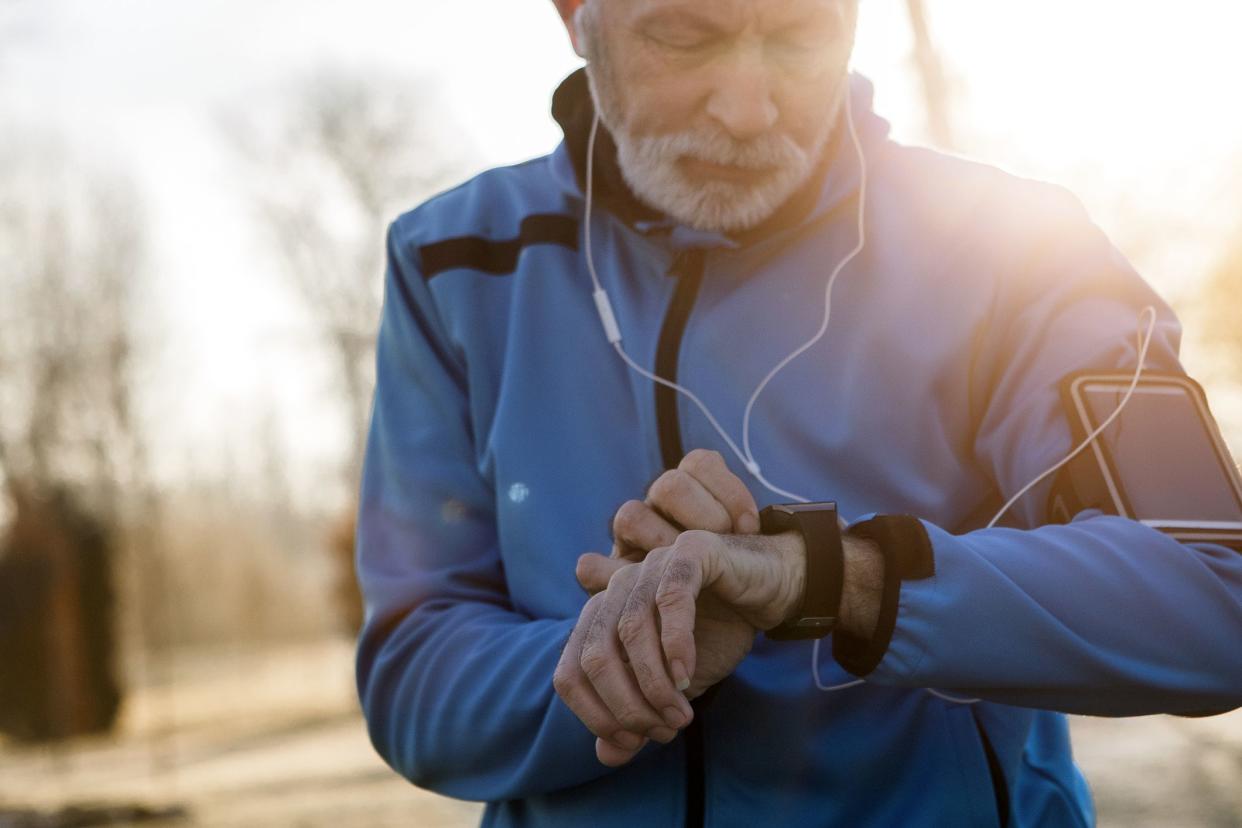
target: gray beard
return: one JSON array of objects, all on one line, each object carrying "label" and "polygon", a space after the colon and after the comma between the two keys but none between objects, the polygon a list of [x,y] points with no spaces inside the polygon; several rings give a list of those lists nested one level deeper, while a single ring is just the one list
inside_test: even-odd
[{"label": "gray beard", "polygon": [[[826,148],[832,133],[832,118],[809,153],[785,134],[774,133],[746,142],[739,142],[719,127],[712,126],[653,136],[634,136],[629,129],[609,58],[600,38],[594,37],[588,26],[583,31],[591,59],[587,65],[587,77],[598,114],[617,144],[618,162],[624,179],[638,199],[681,223],[708,232],[736,233],[754,228],[772,216],[809,179]],[[699,182],[689,180],[677,163],[682,156],[742,168],[772,170],[755,185],[718,180]],[[845,84],[833,111],[840,113]]]}]

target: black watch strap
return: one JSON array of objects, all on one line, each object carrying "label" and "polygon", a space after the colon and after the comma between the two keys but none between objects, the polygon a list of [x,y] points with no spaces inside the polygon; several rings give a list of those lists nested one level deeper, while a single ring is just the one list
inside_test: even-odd
[{"label": "black watch strap", "polygon": [[837,506],[832,501],[806,504],[783,504],[766,507],[760,514],[761,532],[766,535],[777,534],[789,531],[799,531],[804,539],[806,550],[806,568],[804,593],[800,608],[794,618],[766,632],[768,638],[774,640],[801,640],[822,638],[832,632],[836,624],[842,596],[844,572],[844,555]]}]

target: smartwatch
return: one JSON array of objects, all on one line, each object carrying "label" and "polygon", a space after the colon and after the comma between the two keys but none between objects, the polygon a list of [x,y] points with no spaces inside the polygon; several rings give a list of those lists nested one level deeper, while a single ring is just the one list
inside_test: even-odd
[{"label": "smartwatch", "polygon": [[767,638],[780,641],[818,639],[827,636],[836,625],[842,596],[844,572],[844,554],[836,502],[820,502],[805,504],[780,504],[767,507],[760,512],[760,532],[767,536],[796,530],[803,536],[806,552],[806,564],[803,597],[795,618],[765,632]]}]

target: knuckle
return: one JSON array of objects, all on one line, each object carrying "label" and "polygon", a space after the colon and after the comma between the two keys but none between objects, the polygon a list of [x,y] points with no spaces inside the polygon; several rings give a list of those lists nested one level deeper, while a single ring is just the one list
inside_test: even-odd
[{"label": "knuckle", "polygon": [[666,497],[670,487],[669,477],[669,473],[665,472],[652,483],[648,490],[647,495],[649,500],[654,503],[659,503]]},{"label": "knuckle", "polygon": [[557,668],[553,676],[553,686],[557,694],[563,699],[567,700],[575,694],[577,687],[577,678],[572,671],[563,666]]},{"label": "knuckle", "polygon": [[716,536],[711,532],[704,530],[688,530],[680,534],[675,544],[679,555],[699,555],[704,553],[708,547],[715,542]]},{"label": "knuckle", "polygon": [[671,561],[665,571],[664,578],[656,597],[658,606],[664,606],[669,602],[675,602],[681,599],[681,593],[694,578],[696,567],[690,560],[680,557]]},{"label": "knuckle", "polygon": [[627,599],[623,611],[623,615],[629,615],[641,618],[642,614],[646,612],[648,606],[651,602],[654,595],[654,584],[648,579],[639,579],[633,586]]},{"label": "knuckle", "polygon": [[644,625],[642,617],[636,612],[630,611],[628,609],[621,614],[617,629],[620,640],[628,647],[640,642],[644,633]]},{"label": "knuckle", "polygon": [[657,503],[666,503],[681,497],[686,489],[688,482],[688,474],[680,469],[672,469],[661,475],[652,485],[649,491],[650,498]]},{"label": "knuckle", "polygon": [[579,659],[579,665],[588,678],[595,682],[607,669],[609,661],[609,655],[600,647],[593,646],[584,648]]},{"label": "knuckle", "polygon": [[600,592],[589,597],[584,606],[578,623],[585,626],[585,634],[589,637],[591,634],[593,626],[593,619],[599,608],[600,603],[605,599],[606,593]]},{"label": "knuckle", "polygon": [[662,632],[678,632],[681,624],[676,617],[676,613],[688,604],[688,599],[684,592],[676,589],[661,590],[656,599],[656,606],[661,614]]},{"label": "knuckle", "polygon": [[644,661],[631,662],[631,669],[633,670],[637,683],[647,697],[651,697],[657,687],[656,676],[654,671],[651,666]]},{"label": "knuckle", "polygon": [[637,500],[628,500],[615,513],[613,525],[614,533],[618,535],[623,535],[637,527],[645,515],[648,508],[645,504]]},{"label": "knuckle", "polygon": [[641,733],[651,728],[656,722],[639,706],[631,701],[622,705],[620,709],[615,712],[615,716],[624,729]]},{"label": "knuckle", "polygon": [[592,623],[585,631],[582,638],[578,655],[578,660],[581,665],[583,659],[588,652],[594,652],[599,649],[600,636],[594,623]]},{"label": "knuckle", "polygon": [[[608,589],[625,589],[629,587],[637,576],[640,568],[638,565],[630,564],[619,568],[610,575],[608,582]],[[601,592],[601,597],[605,594]]]},{"label": "knuckle", "polygon": [[578,558],[575,568],[575,574],[578,580],[581,581],[590,575],[593,570],[592,561],[588,554],[584,554]]},{"label": "knuckle", "polygon": [[694,473],[706,473],[714,471],[724,465],[724,458],[718,451],[699,448],[688,453],[679,465],[679,468]]}]

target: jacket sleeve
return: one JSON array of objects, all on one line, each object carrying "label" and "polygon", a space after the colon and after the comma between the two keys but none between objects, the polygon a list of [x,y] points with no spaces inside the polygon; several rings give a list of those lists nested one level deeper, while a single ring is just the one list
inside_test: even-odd
[{"label": "jacket sleeve", "polygon": [[[837,634],[833,653],[846,668],[878,684],[939,688],[1000,703],[1095,715],[1220,712],[1242,705],[1242,555],[1212,544],[1182,544],[1133,520],[1085,512],[1068,525],[1041,526],[1050,483],[1042,484],[1021,500],[1009,517],[1019,528],[983,529],[959,536],[915,517],[877,518],[855,529],[880,541],[888,563],[880,627],[870,641]],[[1072,451],[1072,435],[1058,392],[1062,377],[1082,369],[1132,371],[1137,364],[1139,315],[1150,304],[1159,317],[1146,365],[1148,370],[1181,373],[1177,355],[1179,329],[1175,318],[1076,206],[1068,220],[1034,259],[1017,296],[1000,303],[1017,309],[995,327],[982,383],[992,390],[975,438],[976,462],[990,472],[1004,501]]]},{"label": "jacket sleeve", "polygon": [[379,753],[395,770],[419,786],[462,799],[499,800],[522,797],[583,783],[608,771],[594,759],[594,738],[552,691],[551,677],[575,619],[534,619],[514,610],[509,598],[498,546],[493,490],[476,463],[467,391],[468,372],[443,331],[427,284],[397,232],[400,220],[389,232],[384,311],[378,341],[377,384],[360,499],[356,562],[367,611],[356,659],[358,689],[371,740]]}]

